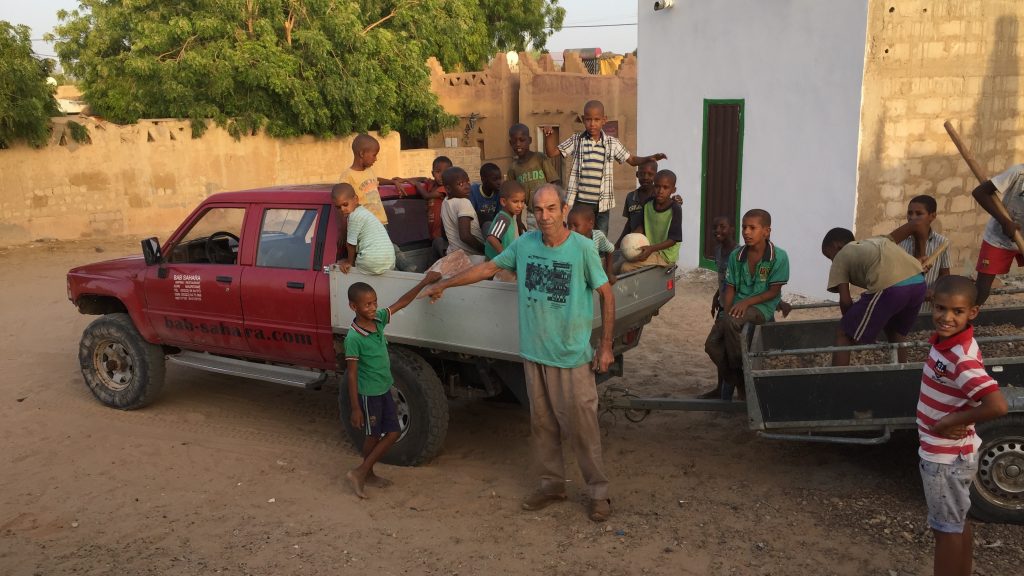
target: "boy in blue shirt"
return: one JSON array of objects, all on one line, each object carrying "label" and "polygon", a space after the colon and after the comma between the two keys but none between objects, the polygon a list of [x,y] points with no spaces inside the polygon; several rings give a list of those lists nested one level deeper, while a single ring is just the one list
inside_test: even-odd
[{"label": "boy in blue shirt", "polygon": [[377,295],[372,287],[362,282],[353,283],[348,290],[349,305],[356,315],[344,340],[346,363],[346,377],[351,409],[350,422],[353,427],[362,429],[366,435],[362,449],[363,460],[361,464],[347,473],[346,477],[358,497],[365,498],[364,486],[387,487],[391,482],[375,475],[373,467],[397,441],[400,431],[396,407],[391,391],[393,385],[387,343],[383,330],[394,314],[409,305],[424,287],[440,279],[441,274],[429,271],[418,284],[388,308],[377,309]]},{"label": "boy in blue shirt", "polygon": [[726,276],[726,287],[721,309],[705,344],[705,351],[716,365],[719,381],[723,383],[723,399],[731,399],[733,389],[737,389],[739,398],[745,401],[745,392],[742,376],[741,332],[746,323],[760,325],[772,318],[781,298],[781,287],[789,281],[789,264],[787,254],[770,241],[771,217],[767,210],[751,209],[742,218],[742,236],[745,244],[730,252]]},{"label": "boy in blue shirt", "polygon": [[499,193],[503,178],[502,170],[494,163],[484,163],[480,169],[481,183],[472,185],[470,193],[470,200],[478,216],[478,220],[482,230],[486,230],[500,209],[499,200]]}]

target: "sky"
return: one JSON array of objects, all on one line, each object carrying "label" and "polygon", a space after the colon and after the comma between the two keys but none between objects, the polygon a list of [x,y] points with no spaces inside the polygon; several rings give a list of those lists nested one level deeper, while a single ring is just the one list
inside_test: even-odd
[{"label": "sky", "polygon": [[[627,53],[637,49],[637,2],[628,0],[560,0],[559,4],[566,9],[565,26],[586,26],[629,23],[635,25],[607,27],[566,28],[550,37],[547,48],[560,60],[560,53],[567,48],[599,48],[607,52]],[[6,20],[16,24],[25,24],[31,28],[35,51],[40,55],[55,57],[53,47],[41,40],[43,34],[52,30],[57,23],[56,12],[61,9],[70,10],[77,8],[78,0],[0,0],[0,20]]]}]

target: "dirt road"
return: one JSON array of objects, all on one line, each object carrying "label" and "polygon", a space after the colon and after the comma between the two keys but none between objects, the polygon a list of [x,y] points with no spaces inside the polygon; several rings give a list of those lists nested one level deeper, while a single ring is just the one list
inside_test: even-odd
[{"label": "dirt road", "polygon": [[[528,413],[519,407],[477,400],[453,404],[449,438],[439,459],[416,469],[380,467],[396,484],[359,502],[344,484],[343,473],[358,461],[337,425],[337,384],[307,391],[171,367],[160,400],[145,410],[124,413],[101,406],[85,388],[77,363],[77,342],[90,317],[79,315],[65,299],[65,271],[75,265],[137,252],[136,242],[47,243],[0,250],[3,297],[0,301],[0,487],[0,574],[399,574],[480,575],[502,574],[609,575],[629,574],[922,575],[930,572],[931,537],[925,528],[914,435],[901,435],[885,447],[857,448],[785,444],[760,440],[746,430],[744,416],[656,413],[640,424],[606,421],[605,456],[612,482],[614,515],[606,525],[596,525],[585,518],[578,489],[568,502],[533,514],[519,510],[519,501],[534,485],[527,469]],[[712,371],[701,347],[709,326],[710,281],[681,281],[677,297],[645,333],[641,348],[627,356],[627,379],[617,382],[646,395],[694,394],[710,386]],[[1024,527],[981,525],[975,530],[977,575],[1019,575],[1024,565]]]}]

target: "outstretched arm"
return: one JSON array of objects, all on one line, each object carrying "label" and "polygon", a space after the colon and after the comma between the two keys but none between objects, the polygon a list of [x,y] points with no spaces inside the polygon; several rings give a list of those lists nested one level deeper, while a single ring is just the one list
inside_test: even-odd
[{"label": "outstretched arm", "polygon": [[629,156],[626,161],[630,165],[636,167],[651,161],[658,161],[668,158],[664,153],[657,153],[649,156]]},{"label": "outstretched arm", "polygon": [[493,261],[487,261],[476,265],[450,278],[440,281],[424,290],[422,296],[430,298],[432,302],[441,298],[445,289],[452,287],[468,285],[493,277],[500,269]]},{"label": "outstretched arm", "polygon": [[435,271],[430,271],[424,275],[424,278],[415,286],[402,296],[388,308],[393,315],[410,304],[423,289],[428,285],[436,282],[441,279],[441,274]]}]

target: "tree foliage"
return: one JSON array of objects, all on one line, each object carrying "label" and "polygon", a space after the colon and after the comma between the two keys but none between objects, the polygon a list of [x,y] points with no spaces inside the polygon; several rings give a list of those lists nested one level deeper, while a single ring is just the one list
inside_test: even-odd
[{"label": "tree foliage", "polygon": [[565,9],[559,6],[557,0],[485,0],[480,2],[492,43],[492,51],[512,51],[543,50],[550,35],[555,31],[561,30],[565,15]]},{"label": "tree foliage", "polygon": [[562,22],[557,1],[529,0],[522,2],[545,9],[539,18],[524,18],[515,8],[516,19],[490,23],[490,9],[477,0],[123,0],[80,0],[80,10],[59,13],[60,22],[53,36],[62,64],[79,80],[94,112],[115,122],[130,123],[144,117],[191,118],[194,136],[202,133],[208,118],[227,128],[236,137],[263,129],[273,136],[317,135],[334,136],[375,129],[385,131],[395,128],[411,136],[425,136],[455,122],[440,107],[430,87],[426,58],[436,56],[447,69],[473,69],[485,63],[496,45],[546,41],[543,22]]},{"label": "tree foliage", "polygon": [[6,21],[0,21],[0,148],[5,148],[15,141],[22,140],[34,146],[41,146],[47,142],[51,128],[51,117],[60,114],[54,96],[54,89],[45,82],[52,67],[52,61],[33,58],[29,27],[22,25],[13,25]]}]

